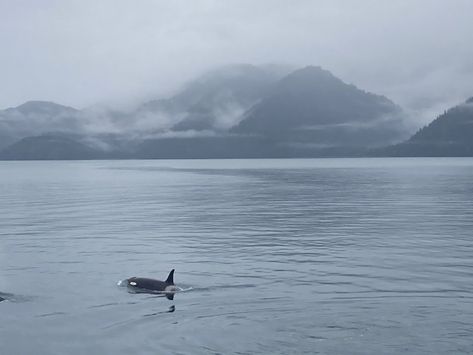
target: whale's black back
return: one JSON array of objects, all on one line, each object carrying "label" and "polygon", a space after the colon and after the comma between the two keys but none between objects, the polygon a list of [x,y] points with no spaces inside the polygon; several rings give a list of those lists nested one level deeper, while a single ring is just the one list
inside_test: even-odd
[{"label": "whale's black back", "polygon": [[131,277],[133,278],[128,279],[128,285],[132,287],[142,289],[156,291],[164,291],[166,287],[171,285],[163,281],[147,278]]},{"label": "whale's black back", "polygon": [[[155,291],[156,292],[161,292],[165,291],[167,286],[174,285],[173,274],[174,276],[174,268],[169,274],[165,282],[164,281],[148,278],[134,277],[127,279],[127,286],[132,289],[136,292],[143,293],[147,293]],[[166,297],[172,300],[173,298],[173,294],[167,294]]]}]

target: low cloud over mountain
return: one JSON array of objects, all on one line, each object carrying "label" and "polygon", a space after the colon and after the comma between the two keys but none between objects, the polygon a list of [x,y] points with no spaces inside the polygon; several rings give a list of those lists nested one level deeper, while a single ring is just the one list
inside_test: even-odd
[{"label": "low cloud over mountain", "polygon": [[399,143],[409,136],[407,117],[404,111],[386,97],[364,91],[351,84],[347,84],[323,68],[311,66],[296,70],[280,66],[261,67],[243,64],[223,67],[209,72],[191,81],[174,95],[145,102],[126,112],[95,107],[81,110],[49,102],[31,101],[17,107],[0,111],[0,147],[3,151],[0,156],[5,159],[40,159],[117,158],[256,157],[339,156],[354,156],[366,154],[370,149]]}]

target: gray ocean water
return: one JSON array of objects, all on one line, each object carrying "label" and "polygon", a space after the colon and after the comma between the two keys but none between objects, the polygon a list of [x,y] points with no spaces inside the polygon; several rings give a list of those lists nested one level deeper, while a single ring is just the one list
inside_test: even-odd
[{"label": "gray ocean water", "polygon": [[[0,296],[7,300],[0,303],[0,354],[400,354],[473,354],[473,159],[310,159],[300,160],[89,161],[77,162],[0,162]],[[175,281],[182,288],[173,301],[154,295],[130,293],[116,282],[132,276],[165,278],[171,268],[176,268]]]}]

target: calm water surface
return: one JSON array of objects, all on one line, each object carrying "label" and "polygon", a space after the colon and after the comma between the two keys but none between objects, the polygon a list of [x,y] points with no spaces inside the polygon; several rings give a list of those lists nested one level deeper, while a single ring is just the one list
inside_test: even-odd
[{"label": "calm water surface", "polygon": [[[424,354],[473,353],[473,159],[316,159],[308,160],[108,161],[66,162],[0,162],[0,296],[7,299],[0,303],[0,354],[397,354],[401,353]],[[187,290],[176,295],[174,301],[152,295],[129,293],[116,282],[130,276],[165,278],[171,268],[176,268],[175,283]]]}]

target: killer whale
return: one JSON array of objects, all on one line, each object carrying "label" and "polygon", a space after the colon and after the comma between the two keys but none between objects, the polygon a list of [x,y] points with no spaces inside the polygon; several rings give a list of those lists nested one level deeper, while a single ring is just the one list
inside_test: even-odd
[{"label": "killer whale", "polygon": [[177,291],[177,287],[174,284],[174,280],[173,278],[175,269],[172,269],[169,274],[166,280],[164,281],[149,278],[133,277],[126,279],[126,286],[135,292],[140,293],[164,293],[167,299],[173,300],[174,296],[174,292]]}]

